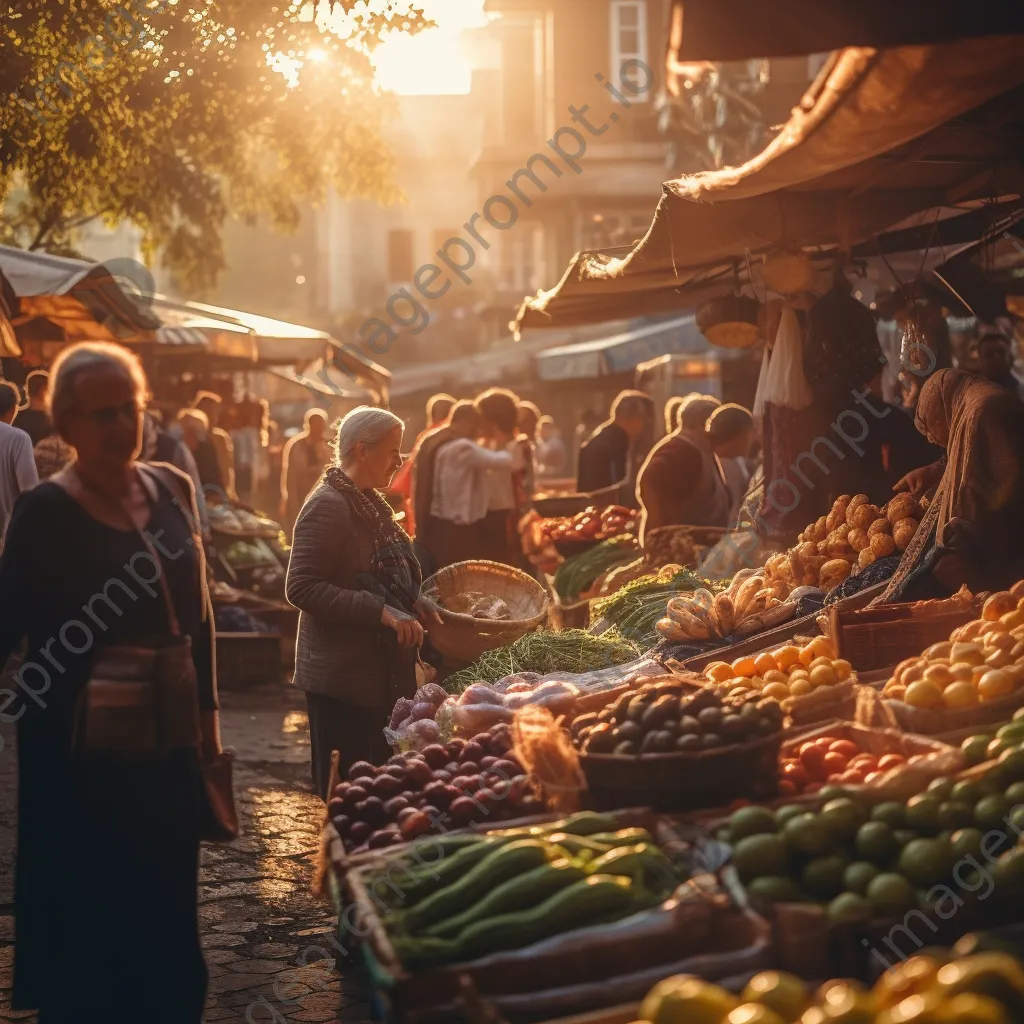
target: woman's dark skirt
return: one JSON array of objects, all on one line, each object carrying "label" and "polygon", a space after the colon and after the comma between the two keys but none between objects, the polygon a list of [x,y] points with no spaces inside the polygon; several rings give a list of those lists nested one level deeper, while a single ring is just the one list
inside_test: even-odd
[{"label": "woman's dark skirt", "polygon": [[339,771],[343,779],[352,763],[363,760],[375,765],[381,765],[393,754],[382,733],[392,709],[358,707],[334,698],[306,692],[311,748],[311,771],[314,793],[326,800],[329,782],[332,750],[338,750],[340,755]]},{"label": "woman's dark skirt", "polygon": [[38,1007],[40,1024],[81,1024],[94,1021],[109,1024],[200,1024],[206,994],[207,974],[199,939],[197,900],[202,782],[195,751],[180,751],[158,763],[78,762],[71,771],[65,752],[31,728],[19,729],[19,847],[16,885],[15,1008]]}]

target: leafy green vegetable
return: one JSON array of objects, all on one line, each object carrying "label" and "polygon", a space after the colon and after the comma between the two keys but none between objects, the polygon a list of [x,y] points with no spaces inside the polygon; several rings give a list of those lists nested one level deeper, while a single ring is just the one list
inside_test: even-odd
[{"label": "leafy green vegetable", "polygon": [[560,671],[575,673],[593,671],[628,662],[637,657],[638,648],[623,638],[596,637],[583,630],[573,629],[556,632],[543,631],[526,634],[510,646],[485,652],[474,664],[449,676],[443,685],[449,693],[460,693],[468,686],[477,681],[493,682],[518,672],[534,672],[544,675]]},{"label": "leafy green vegetable", "polygon": [[554,576],[554,587],[562,601],[575,602],[583,592],[589,589],[601,574],[616,565],[628,563],[636,557],[637,549],[635,538],[628,533],[601,542],[586,552],[570,557],[560,565]]}]

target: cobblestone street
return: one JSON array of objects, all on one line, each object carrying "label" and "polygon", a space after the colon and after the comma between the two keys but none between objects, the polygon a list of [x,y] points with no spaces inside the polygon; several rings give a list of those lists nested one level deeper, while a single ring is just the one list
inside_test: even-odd
[{"label": "cobblestone street", "polygon": [[[348,967],[339,975],[332,960],[323,960],[324,951],[335,952],[331,943],[335,922],[330,905],[315,900],[310,891],[322,806],[311,794],[308,778],[308,740],[302,695],[289,688],[274,688],[250,694],[221,693],[224,745],[236,749],[235,786],[245,834],[232,845],[204,848],[200,887],[200,923],[211,978],[205,1022],[341,1022],[355,1024],[370,1020],[368,996],[359,968]],[[0,1021],[34,1021],[34,1015],[10,1010],[13,957],[13,860],[16,769],[13,726],[2,726],[4,746],[0,754]]]}]

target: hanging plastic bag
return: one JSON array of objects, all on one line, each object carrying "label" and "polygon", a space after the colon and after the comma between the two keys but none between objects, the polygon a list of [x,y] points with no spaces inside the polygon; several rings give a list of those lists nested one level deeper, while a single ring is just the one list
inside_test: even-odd
[{"label": "hanging plastic bag", "polygon": [[795,311],[788,301],[784,306],[774,347],[755,400],[755,414],[760,401],[762,409],[766,403],[795,410],[804,409],[812,403],[813,396],[804,371],[802,349],[802,332]]}]

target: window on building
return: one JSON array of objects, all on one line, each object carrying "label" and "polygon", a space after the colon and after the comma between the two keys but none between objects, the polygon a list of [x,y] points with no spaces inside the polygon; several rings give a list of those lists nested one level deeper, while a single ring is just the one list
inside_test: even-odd
[{"label": "window on building", "polygon": [[414,273],[414,239],[413,232],[408,229],[394,229],[388,232],[387,249],[388,273],[389,283],[403,283],[411,281]]},{"label": "window on building", "polygon": [[647,0],[611,0],[611,80],[618,88],[620,81],[624,80],[633,84],[634,88],[644,88],[645,92],[633,95],[627,90],[622,90],[631,102],[640,102],[646,100],[649,90],[649,76],[642,68],[632,67],[620,73],[620,68],[625,61],[638,60],[649,66],[647,39]]}]

